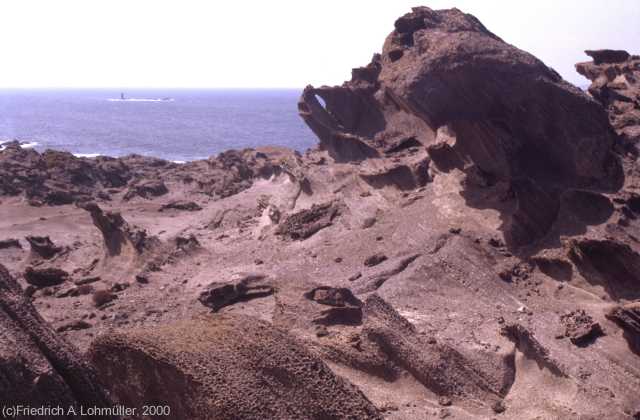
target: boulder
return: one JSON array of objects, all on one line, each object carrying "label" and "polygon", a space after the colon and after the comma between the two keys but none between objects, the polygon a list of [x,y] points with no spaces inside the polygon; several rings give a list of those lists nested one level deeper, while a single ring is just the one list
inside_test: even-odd
[{"label": "boulder", "polygon": [[255,318],[225,314],[180,321],[151,328],[131,329],[111,332],[99,337],[91,345],[88,354],[119,403],[134,407],[153,401],[158,405],[170,405],[172,418],[193,419],[231,418],[238,419],[310,419],[333,418],[376,419],[381,417],[374,405],[354,386],[346,380],[334,374],[321,360],[314,356],[300,343],[285,332]]},{"label": "boulder", "polygon": [[118,298],[118,296],[113,292],[109,290],[103,290],[97,290],[92,294],[92,300],[95,306],[99,308],[109,303]]},{"label": "boulder", "polygon": [[123,198],[126,201],[130,200],[135,197],[141,197],[147,199],[149,199],[163,195],[168,193],[169,191],[164,182],[157,180],[146,181],[132,185],[125,194]]},{"label": "boulder", "polygon": [[360,325],[362,322],[362,302],[347,288],[336,288],[328,286],[319,286],[304,294],[304,297],[325,306],[330,306],[330,308],[321,310],[320,315],[313,319],[314,323],[322,325],[334,325],[338,324],[347,325]]},{"label": "boulder", "polygon": [[68,280],[69,278],[69,273],[61,269],[55,268],[39,268],[27,267],[24,273],[25,280],[30,284],[37,287],[48,287],[58,285]]},{"label": "boulder", "polygon": [[179,251],[183,253],[188,253],[192,252],[201,248],[201,245],[197,238],[192,234],[190,234],[185,236],[179,235],[174,238],[175,243],[176,251]]},{"label": "boulder", "polygon": [[78,330],[87,329],[92,327],[92,325],[87,322],[83,320],[77,320],[73,321],[70,321],[63,324],[56,328],[56,332],[76,331]]},{"label": "boulder", "polygon": [[61,247],[55,245],[48,236],[28,236],[25,238],[29,244],[31,248],[32,253],[39,257],[47,259],[51,258],[62,251]]},{"label": "boulder", "polygon": [[16,248],[20,248],[21,249],[22,247],[18,239],[15,239],[12,238],[8,239],[0,240],[0,249]]},{"label": "boulder", "polygon": [[366,258],[364,262],[364,265],[368,267],[372,267],[380,264],[388,259],[388,257],[382,253],[376,253]]},{"label": "boulder", "polygon": [[239,302],[251,300],[257,298],[269,296],[275,292],[275,288],[268,283],[266,276],[259,274],[247,274],[234,284],[226,284],[214,283],[210,285],[208,289],[202,292],[199,297],[199,300],[203,305],[212,308],[215,313],[224,307]]},{"label": "boulder", "polygon": [[294,240],[303,240],[308,238],[323,229],[333,224],[333,220],[340,214],[337,205],[333,202],[320,204],[313,204],[311,208],[302,210],[296,213],[288,215],[277,228],[276,234],[284,236]]},{"label": "boulder", "polygon": [[177,210],[192,211],[198,211],[203,209],[198,204],[192,201],[179,200],[177,201],[173,201],[169,203],[165,204],[160,207],[159,211],[162,212],[173,209]]}]

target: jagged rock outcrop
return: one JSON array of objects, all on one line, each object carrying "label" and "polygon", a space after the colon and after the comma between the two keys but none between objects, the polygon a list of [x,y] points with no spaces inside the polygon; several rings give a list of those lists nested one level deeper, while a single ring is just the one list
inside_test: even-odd
[{"label": "jagged rock outcrop", "polygon": [[4,144],[0,153],[0,196],[24,195],[32,206],[63,205],[100,199],[109,200],[112,193],[118,194],[121,188],[128,187],[123,197],[128,200],[138,197],[151,199],[168,193],[171,183],[176,183],[182,187],[220,198],[228,197],[249,188],[256,178],[265,178],[287,171],[282,163],[295,153],[284,148],[268,147],[257,149],[230,150],[204,160],[195,161],[180,165],[166,160],[143,156],[133,155],[117,158],[102,156],[90,159],[77,157],[70,153],[50,150],[40,153],[36,150],[23,148],[17,141]]},{"label": "jagged rock outcrop", "polygon": [[289,154],[280,149],[270,147],[265,153],[261,151],[252,149],[236,150],[229,150],[205,160],[191,162],[181,167],[183,182],[193,184],[197,191],[219,198],[225,198],[251,187],[255,178],[267,178],[282,171],[278,163],[283,156]]},{"label": "jagged rock outcrop", "polygon": [[124,185],[131,177],[128,167],[115,159],[111,158],[101,158],[94,160],[79,158],[67,152],[49,150],[40,153],[32,149],[23,149],[18,142],[11,142],[0,153],[0,195],[15,195],[24,194],[32,205],[59,205],[70,204],[76,201],[85,201],[89,199],[104,187],[118,187]]},{"label": "jagged rock outcrop", "polygon": [[158,238],[154,236],[149,236],[145,230],[131,225],[126,222],[120,213],[116,212],[105,212],[94,202],[82,204],[82,208],[89,212],[94,225],[99,229],[103,237],[106,255],[112,257],[122,255],[139,255],[159,244]]},{"label": "jagged rock outcrop", "polygon": [[529,243],[545,234],[556,217],[558,205],[557,191],[580,187],[618,188],[622,177],[618,161],[611,152],[615,137],[603,110],[596,101],[565,81],[553,70],[531,55],[506,43],[488,30],[474,17],[456,9],[440,10],[419,7],[395,21],[395,30],[387,37],[381,55],[376,55],[367,67],[354,69],[351,80],[338,87],[306,87],[299,102],[300,115],[320,139],[320,145],[337,161],[368,161],[367,165],[385,166],[391,155],[397,162],[385,172],[392,178],[394,173],[418,174],[426,182],[428,165],[412,166],[413,158],[427,163],[431,158],[447,170],[457,166],[467,172],[481,173],[489,185],[504,181],[513,185],[514,212],[505,214],[504,229],[509,243],[516,245]]},{"label": "jagged rock outcrop", "polygon": [[[63,416],[52,414],[37,417],[46,419],[61,418],[80,418],[80,406],[101,408],[113,406],[107,394],[101,386],[95,371],[76,349],[55,334],[30,303],[17,282],[10,275],[4,266],[0,265],[0,343],[0,400],[5,407],[21,405],[33,407],[62,407],[67,410],[73,406],[78,415],[72,415],[66,411]],[[16,416],[20,418],[33,418],[30,416]]]},{"label": "jagged rock outcrop", "polygon": [[501,401],[503,392],[508,389],[509,383],[495,384],[487,377],[483,376],[482,372],[454,348],[444,343],[438,343],[436,339],[419,336],[414,327],[390,305],[376,294],[371,294],[364,303],[364,335],[377,344],[390,359],[404,368],[426,387],[439,396],[476,398],[489,406]]},{"label": "jagged rock outcrop", "polygon": [[630,55],[627,51],[616,50],[596,50],[584,52],[593,58],[593,62],[585,62],[576,64],[576,70],[592,82],[588,89],[589,93],[607,109],[611,123],[630,147],[640,140],[640,55]]},{"label": "jagged rock outcrop", "polygon": [[149,401],[162,401],[170,406],[172,417],[195,419],[227,418],[244,419],[267,418],[285,418],[308,419],[334,418],[373,419],[381,418],[373,404],[353,385],[335,374],[319,359],[313,356],[299,343],[285,332],[255,318],[226,315],[177,322],[151,329],[133,329],[115,332],[99,337],[91,346],[89,353],[99,372],[110,385],[110,389],[119,402],[128,406],[139,406]]}]

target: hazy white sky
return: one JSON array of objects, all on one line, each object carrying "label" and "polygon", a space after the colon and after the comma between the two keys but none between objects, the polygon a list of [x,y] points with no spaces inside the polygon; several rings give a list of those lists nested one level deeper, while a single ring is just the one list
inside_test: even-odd
[{"label": "hazy white sky", "polygon": [[[385,37],[393,28],[394,20],[420,2],[400,0],[354,0],[278,1],[208,0],[0,0],[0,87],[302,87],[308,84],[337,84],[350,77],[350,68],[367,64],[374,52],[379,52]],[[508,42],[532,53],[557,70],[569,81],[581,84],[586,83],[573,69],[574,63],[589,59],[581,52],[585,49],[618,48],[640,54],[640,0],[510,0],[425,0],[423,4],[435,9],[455,6],[478,17],[488,28]]]}]

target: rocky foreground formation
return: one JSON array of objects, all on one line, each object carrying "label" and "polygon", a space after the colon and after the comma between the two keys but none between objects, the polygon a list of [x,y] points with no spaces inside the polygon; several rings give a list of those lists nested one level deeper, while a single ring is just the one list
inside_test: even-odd
[{"label": "rocky foreground formation", "polygon": [[[4,266],[0,265],[0,331],[2,338],[0,345],[0,393],[3,403],[28,406],[65,406],[65,414],[69,408],[79,414],[81,406],[92,407],[110,406],[113,402],[109,399],[107,391],[101,386],[94,368],[79,354],[78,350],[56,335],[40,316],[24,294],[18,283],[11,277]],[[81,418],[81,415],[68,415],[67,418]],[[108,416],[96,416],[100,418],[112,418]]]},{"label": "rocky foreground formation", "polygon": [[[24,289],[2,270],[0,327],[33,356],[17,357],[11,346],[0,350],[0,389],[7,403],[51,401],[64,395],[64,401],[108,406],[113,402],[136,408],[148,400],[171,406],[170,418],[304,418],[477,419],[498,418],[635,419],[640,417],[640,200],[637,170],[638,57],[619,51],[589,51],[594,62],[577,64],[577,70],[594,81],[587,94],[572,86],[536,58],[504,42],[473,17],[456,10],[417,8],[398,19],[381,52],[340,87],[306,87],[299,102],[300,115],[319,138],[319,147],[302,154],[276,148],[236,151],[182,165],[145,157],[81,159],[64,152],[23,150],[15,143],[0,152],[0,258]],[[35,377],[49,378],[57,384],[32,390]],[[6,378],[15,378],[25,391],[10,393]]]}]

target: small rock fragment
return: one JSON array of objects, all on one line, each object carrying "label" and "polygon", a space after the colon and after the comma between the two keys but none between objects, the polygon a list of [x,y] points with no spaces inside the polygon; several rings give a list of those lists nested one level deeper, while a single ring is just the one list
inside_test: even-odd
[{"label": "small rock fragment", "polygon": [[8,239],[0,240],[0,249],[15,248],[19,248],[21,249],[22,247],[18,239],[15,239],[12,238]]},{"label": "small rock fragment", "polygon": [[225,284],[213,283],[208,290],[203,291],[200,295],[198,299],[203,305],[212,308],[215,313],[222,308],[233,304],[240,301],[247,301],[256,298],[265,297],[274,294],[275,290],[270,284],[263,284],[267,276],[260,274],[248,274],[235,284]]},{"label": "small rock fragment", "polygon": [[91,328],[93,326],[92,325],[85,321],[81,320],[78,320],[74,321],[68,322],[62,325],[55,329],[58,332],[72,331]]},{"label": "small rock fragment", "polygon": [[57,254],[62,251],[62,248],[55,245],[48,236],[27,236],[26,239],[30,246],[33,253],[42,258],[47,259],[51,258]]},{"label": "small rock fragment", "polygon": [[158,211],[162,212],[173,209],[177,210],[190,211],[199,211],[203,208],[196,203],[192,201],[187,201],[179,200],[177,201],[173,201],[166,204],[162,205]]},{"label": "small rock fragment", "polygon": [[564,315],[560,317],[561,323],[565,325],[565,336],[569,338],[572,343],[578,346],[586,346],[598,337],[604,334],[599,323],[595,322],[592,317],[583,310],[576,310]]},{"label": "small rock fragment", "polygon": [[99,290],[94,293],[92,299],[95,306],[97,307],[101,307],[114,300],[117,299],[117,295],[109,290]]},{"label": "small rock fragment", "polygon": [[368,267],[372,267],[377,265],[387,260],[388,258],[387,256],[381,253],[377,253],[366,258],[364,262],[364,265]]}]

